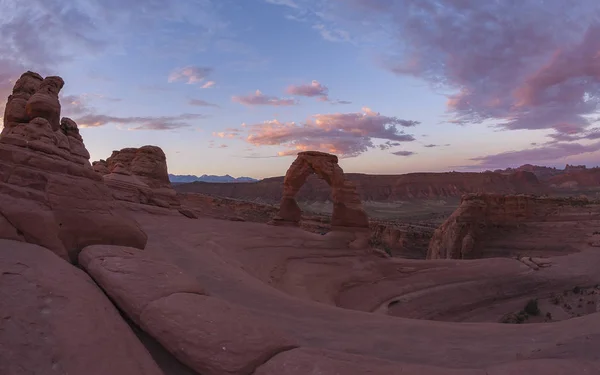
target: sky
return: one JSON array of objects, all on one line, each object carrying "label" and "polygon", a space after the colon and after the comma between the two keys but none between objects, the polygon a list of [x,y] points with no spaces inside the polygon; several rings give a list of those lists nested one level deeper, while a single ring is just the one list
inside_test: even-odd
[{"label": "sky", "polygon": [[600,1],[592,0],[282,0],[0,0],[0,105],[2,109],[16,79],[26,70],[63,77],[66,83],[61,93],[62,114],[77,121],[92,160],[106,159],[115,150],[152,144],[165,150],[170,173],[231,175],[259,178],[283,175],[299,151],[316,150],[337,154],[345,172],[385,174],[449,171],[477,171],[518,166],[527,163],[561,167],[567,164],[600,165]]}]

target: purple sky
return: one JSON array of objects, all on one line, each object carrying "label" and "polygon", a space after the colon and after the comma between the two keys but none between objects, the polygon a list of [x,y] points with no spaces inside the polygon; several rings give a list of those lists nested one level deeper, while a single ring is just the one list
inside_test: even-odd
[{"label": "purple sky", "polygon": [[224,174],[265,177],[283,174],[299,150],[319,150],[338,154],[345,171],[371,173],[494,169],[531,163],[562,167],[566,163],[600,165],[600,133],[598,107],[600,81],[600,1],[529,0],[513,1],[451,0],[181,0],[177,1],[133,0],[0,0],[0,101],[1,108],[16,78],[26,70],[63,77],[67,81],[62,93],[63,114],[77,121],[93,160],[109,157],[111,150],[153,144],[165,149],[171,174]]}]

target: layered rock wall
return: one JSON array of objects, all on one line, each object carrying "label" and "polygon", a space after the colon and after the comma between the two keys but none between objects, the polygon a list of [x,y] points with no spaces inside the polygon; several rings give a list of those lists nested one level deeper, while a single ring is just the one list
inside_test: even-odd
[{"label": "layered rock wall", "polygon": [[592,225],[600,212],[597,206],[585,198],[555,198],[524,195],[475,194],[464,195],[459,207],[434,233],[429,245],[427,259],[468,259],[511,254],[510,247],[515,251],[521,250],[527,252],[554,240],[554,248],[563,245],[566,252],[575,247],[575,241],[571,245],[566,237],[560,238],[563,231],[572,226],[576,226],[575,230],[586,231],[585,225],[576,225],[580,220]]}]

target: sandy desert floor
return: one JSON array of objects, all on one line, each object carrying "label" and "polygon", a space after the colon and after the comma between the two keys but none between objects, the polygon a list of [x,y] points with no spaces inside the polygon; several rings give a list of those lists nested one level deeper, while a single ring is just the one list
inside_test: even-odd
[{"label": "sandy desert floor", "polygon": [[[294,339],[303,348],[333,350],[406,365],[409,373],[448,373],[499,374],[535,373],[544,374],[600,373],[600,317],[596,292],[591,293],[600,281],[598,270],[600,250],[590,247],[573,254],[543,259],[544,265],[536,270],[515,259],[448,260],[426,261],[385,258],[368,250],[348,250],[345,237],[333,233],[323,236],[294,228],[202,218],[194,221],[186,218],[138,214],[136,218],[150,237],[145,255],[175,264],[194,277],[213,296],[247,307]],[[506,313],[519,312],[530,299],[538,299],[542,317],[533,317],[525,324],[498,323]],[[149,340],[145,342],[168,374],[185,374],[183,367]],[[557,305],[548,302],[558,294],[574,309],[586,292],[585,307],[566,316],[559,314]],[[545,319],[547,312],[551,312],[553,319]],[[413,366],[425,366],[422,372]]]}]

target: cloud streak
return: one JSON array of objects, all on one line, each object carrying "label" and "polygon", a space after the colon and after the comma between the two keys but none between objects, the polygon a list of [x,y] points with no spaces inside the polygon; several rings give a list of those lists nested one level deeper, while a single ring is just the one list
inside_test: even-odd
[{"label": "cloud streak", "polygon": [[316,80],[314,80],[309,84],[295,85],[291,85],[286,89],[286,93],[290,95],[296,96],[311,97],[318,97],[318,100],[324,102],[328,102],[332,104],[351,104],[351,102],[349,101],[334,99],[329,98],[329,88],[325,86]]},{"label": "cloud streak", "polygon": [[207,117],[202,114],[183,114],[175,116],[139,117],[126,117],[110,116],[98,114],[87,114],[75,119],[79,126],[84,128],[104,126],[110,123],[121,125],[130,125],[127,130],[172,130],[191,126],[190,121],[203,119]]},{"label": "cloud streak", "polygon": [[505,152],[473,158],[471,160],[477,162],[476,166],[486,168],[498,168],[515,167],[527,163],[538,163],[553,162],[571,156],[584,154],[594,152],[600,150],[600,141],[586,145],[577,143],[559,143],[549,144],[534,148],[516,151],[511,151]]},{"label": "cloud streak", "polygon": [[297,100],[293,99],[285,98],[281,98],[273,96],[269,96],[265,95],[258,89],[254,94],[250,94],[245,96],[233,96],[231,100],[234,102],[248,106],[290,106],[299,104]]},{"label": "cloud streak", "polygon": [[415,152],[407,151],[395,151],[397,152],[392,152],[392,154],[398,156],[402,156],[406,157],[411,156],[415,154]]},{"label": "cloud streak", "polygon": [[207,107],[211,107],[220,108],[220,106],[216,104],[208,102],[204,100],[200,99],[190,99],[188,102],[188,104],[194,106]]},{"label": "cloud streak", "polygon": [[286,89],[286,93],[292,95],[298,96],[313,97],[323,97],[327,98],[328,96],[329,89],[314,79],[310,84],[296,85],[291,85]]},{"label": "cloud streak", "polygon": [[314,115],[304,123],[284,122],[273,120],[253,125],[245,125],[249,134],[246,141],[256,146],[283,146],[286,150],[279,152],[279,156],[292,155],[299,151],[318,150],[338,154],[343,157],[350,157],[359,155],[377,146],[373,143],[373,139],[381,139],[400,144],[400,142],[410,142],[416,140],[412,135],[404,133],[400,128],[417,126],[418,121],[405,120],[394,117],[385,116],[364,107],[361,113],[348,113],[320,114]]},{"label": "cloud streak", "polygon": [[[178,68],[174,70],[169,74],[168,81],[170,83],[181,81],[183,81],[189,84],[197,84],[203,82],[213,71],[213,69],[208,67],[192,66],[186,66],[188,67]],[[207,82],[201,87],[203,87],[209,83]]]}]

